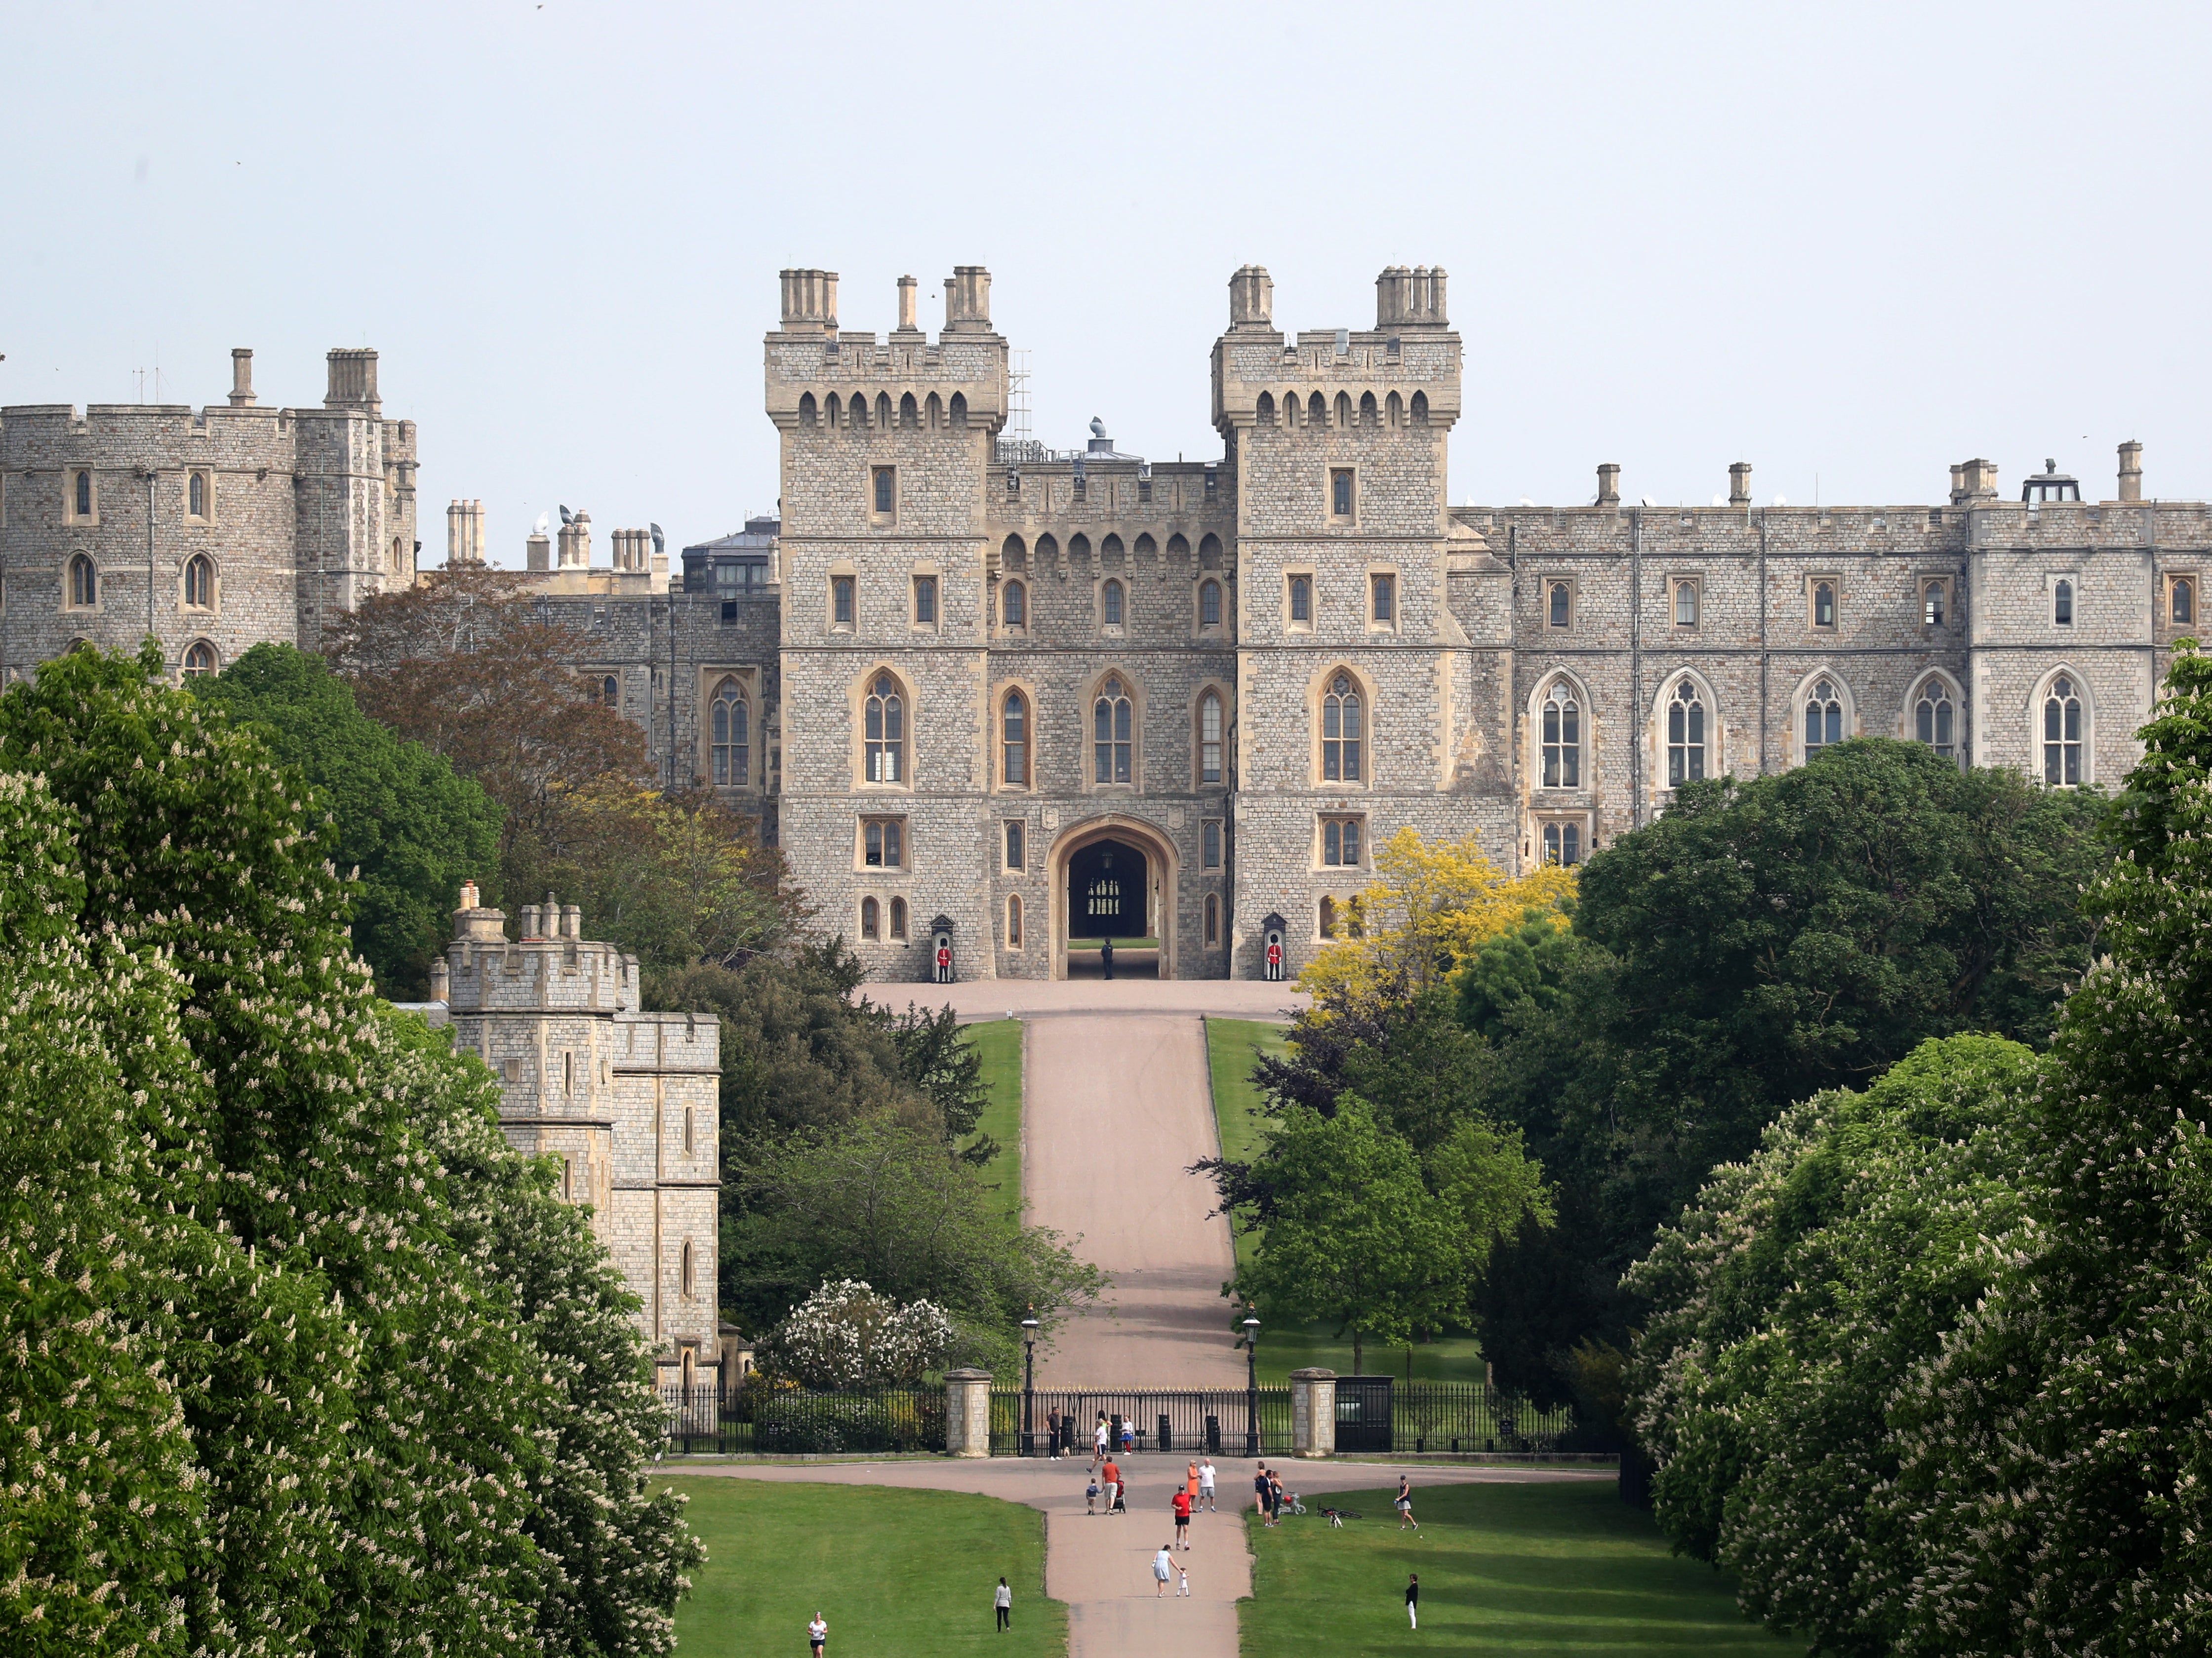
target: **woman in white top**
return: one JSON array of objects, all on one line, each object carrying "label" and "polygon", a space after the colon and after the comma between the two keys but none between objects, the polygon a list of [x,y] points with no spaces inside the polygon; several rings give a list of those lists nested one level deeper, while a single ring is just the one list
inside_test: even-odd
[{"label": "woman in white top", "polygon": [[1010,1627],[1011,1590],[1005,1577],[1001,1576],[994,1593],[994,1604],[997,1631],[1006,1632]]},{"label": "woman in white top", "polygon": [[827,1625],[818,1612],[808,1625],[811,1658],[823,1658],[826,1641]]}]

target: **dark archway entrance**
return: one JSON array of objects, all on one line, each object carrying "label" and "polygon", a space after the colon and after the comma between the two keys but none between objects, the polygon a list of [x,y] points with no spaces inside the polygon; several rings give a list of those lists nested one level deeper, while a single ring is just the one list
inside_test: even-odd
[{"label": "dark archway entrance", "polygon": [[1115,976],[1157,977],[1159,954],[1150,910],[1153,872],[1146,853],[1128,841],[1111,838],[1095,841],[1073,852],[1066,859],[1066,906],[1068,973],[1073,976],[1097,976],[1103,974],[1103,942],[1111,938],[1115,952]]}]

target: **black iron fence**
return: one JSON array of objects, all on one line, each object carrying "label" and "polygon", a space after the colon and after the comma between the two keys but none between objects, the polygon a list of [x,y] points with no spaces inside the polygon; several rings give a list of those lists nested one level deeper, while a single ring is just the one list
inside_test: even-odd
[{"label": "black iron fence", "polygon": [[745,1388],[728,1396],[707,1388],[661,1389],[668,1446],[682,1453],[798,1455],[874,1454],[900,1451],[944,1451],[946,1447],[945,1390],[927,1387],[829,1392]]},{"label": "black iron fence", "polygon": [[1062,1453],[1090,1456],[1099,1417],[1106,1418],[1115,1455],[1121,1455],[1125,1426],[1131,1452],[1190,1456],[1203,1452],[1218,1456],[1287,1455],[1292,1448],[1291,1393],[1288,1387],[1267,1387],[1250,1396],[1245,1389],[1183,1390],[1103,1389],[1038,1390],[1029,1397],[1029,1420],[1024,1424],[1024,1394],[1018,1389],[994,1390],[991,1448],[993,1455],[1049,1455],[1055,1417]]},{"label": "black iron fence", "polygon": [[[1063,1454],[1088,1457],[1100,1416],[1105,1417],[1115,1453],[1219,1457],[1287,1456],[1293,1449],[1291,1388],[1266,1386],[1252,1394],[1243,1389],[1040,1389],[1027,1396],[1018,1388],[994,1389],[991,1395],[991,1455],[1048,1456],[1055,1432]],[[942,1386],[831,1392],[747,1388],[726,1395],[710,1387],[662,1389],[668,1448],[681,1453],[823,1455],[945,1450],[945,1394]],[[1522,1453],[1554,1450],[1575,1424],[1570,1407],[1544,1410],[1483,1384],[1405,1381],[1387,1377],[1340,1377],[1336,1388],[1336,1449],[1340,1453]]]}]

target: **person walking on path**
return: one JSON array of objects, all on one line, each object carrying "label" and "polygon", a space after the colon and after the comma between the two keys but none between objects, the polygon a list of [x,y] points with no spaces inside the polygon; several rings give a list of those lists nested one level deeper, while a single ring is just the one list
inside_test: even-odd
[{"label": "person walking on path", "polygon": [[1412,1513],[1409,1481],[1406,1475],[1401,1474],[1397,1496],[1393,1504],[1401,1515],[1401,1531],[1409,1524],[1418,1532],[1419,1527]]},{"label": "person walking on path", "polygon": [[996,1628],[1000,1632],[1006,1632],[1010,1629],[1011,1590],[1006,1578],[1002,1576],[994,1592],[994,1601]]},{"label": "person walking on path", "polygon": [[1216,1481],[1216,1472],[1208,1455],[1202,1460],[1200,1470],[1200,1494],[1205,1510],[1209,1513],[1215,1512]]},{"label": "person walking on path", "polygon": [[1109,1456],[1101,1468],[1100,1481],[1109,1515],[1114,1512],[1121,1489],[1121,1470]]},{"label": "person walking on path", "polygon": [[1175,1537],[1179,1546],[1187,1552],[1190,1546],[1188,1529],[1191,1512],[1191,1498],[1187,1490],[1177,1489],[1171,1501],[1175,1527]]},{"label": "person walking on path", "polygon": [[1156,1599],[1164,1595],[1172,1574],[1170,1546],[1163,1545],[1152,1562],[1152,1570],[1156,1582]]},{"label": "person walking on path", "polygon": [[1098,1414],[1094,1436],[1094,1450],[1092,1462],[1094,1469],[1108,1457],[1109,1430],[1105,1413],[1102,1411]]},{"label": "person walking on path", "polygon": [[1101,1486],[1095,1475],[1090,1480],[1086,1489],[1087,1514],[1096,1515],[1098,1498],[1101,1493]]},{"label": "person walking on path", "polygon": [[1177,1594],[1178,1598],[1188,1598],[1190,1594],[1187,1569],[1187,1565],[1178,1562],[1178,1585]]},{"label": "person walking on path", "polygon": [[1406,1605],[1409,1619],[1409,1628],[1418,1630],[1417,1611],[1419,1589],[1417,1574],[1409,1574],[1409,1580],[1405,1596]]},{"label": "person walking on path", "polygon": [[1125,1418],[1121,1421],[1120,1434],[1121,1452],[1125,1456],[1133,1454],[1134,1448],[1133,1418]]},{"label": "person walking on path", "polygon": [[1059,1460],[1060,1456],[1061,1415],[1058,1408],[1048,1409],[1047,1418],[1050,1460]]},{"label": "person walking on path", "polygon": [[823,1658],[826,1642],[827,1625],[817,1611],[808,1626],[811,1658]]},{"label": "person walking on path", "polygon": [[1101,955],[1104,980],[1110,981],[1114,976],[1114,951],[1112,938],[1109,936],[1103,939]]}]

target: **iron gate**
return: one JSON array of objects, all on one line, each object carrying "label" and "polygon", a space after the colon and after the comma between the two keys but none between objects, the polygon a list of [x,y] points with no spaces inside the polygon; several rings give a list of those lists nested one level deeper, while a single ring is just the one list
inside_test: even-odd
[{"label": "iron gate", "polygon": [[1340,1453],[1370,1451],[1390,1452],[1393,1448],[1393,1378],[1386,1376],[1340,1376],[1335,1384],[1335,1449]]}]

